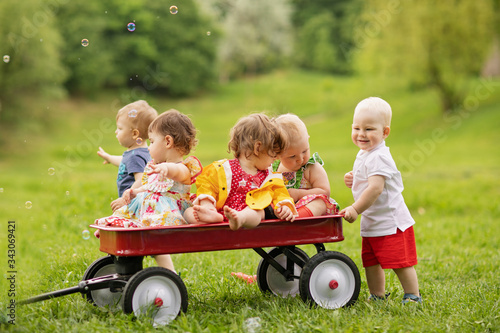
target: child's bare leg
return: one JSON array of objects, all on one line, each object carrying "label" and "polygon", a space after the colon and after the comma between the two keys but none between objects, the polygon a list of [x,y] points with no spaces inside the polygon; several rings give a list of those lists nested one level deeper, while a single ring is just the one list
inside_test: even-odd
[{"label": "child's bare leg", "polygon": [[414,267],[411,267],[407,267],[398,269],[394,269],[394,271],[397,275],[399,279],[404,290],[405,294],[412,294],[420,297],[419,290],[419,286],[418,281],[417,274]]},{"label": "child's bare leg", "polygon": [[264,217],[264,210],[254,210],[247,207],[240,211],[237,211],[225,205],[224,210],[225,216],[228,218],[230,227],[233,230],[237,230],[241,228],[253,228],[257,226],[261,221]]},{"label": "child's bare leg", "polygon": [[171,271],[175,272],[174,265],[170,255],[166,254],[167,255],[156,255],[152,257],[154,257],[156,261],[158,266],[171,270]]},{"label": "child's bare leg", "polygon": [[306,207],[310,210],[314,217],[315,216],[320,216],[325,214],[327,209],[326,204],[322,199],[318,198],[319,199],[316,199],[307,204]]},{"label": "child's bare leg", "polygon": [[374,266],[365,267],[365,271],[368,287],[371,294],[382,297],[385,297],[385,275],[384,271],[379,264]]}]

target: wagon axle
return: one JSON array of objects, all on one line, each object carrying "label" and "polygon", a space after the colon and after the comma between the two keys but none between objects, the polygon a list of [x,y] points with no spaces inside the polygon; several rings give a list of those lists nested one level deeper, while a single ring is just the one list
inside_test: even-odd
[{"label": "wagon axle", "polygon": [[337,289],[339,286],[338,282],[335,280],[331,280],[329,283],[329,288],[333,290]]},{"label": "wagon axle", "polygon": [[163,300],[161,298],[157,297],[154,302],[154,305],[157,307],[161,307],[163,304]]}]

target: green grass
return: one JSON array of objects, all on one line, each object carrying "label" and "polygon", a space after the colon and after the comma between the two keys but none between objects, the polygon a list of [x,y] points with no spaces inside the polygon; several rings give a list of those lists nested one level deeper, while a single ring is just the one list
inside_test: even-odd
[{"label": "green grass", "polygon": [[[327,249],[343,252],[354,260],[361,272],[362,283],[359,301],[352,308],[336,310],[311,309],[298,298],[284,299],[262,294],[256,285],[247,285],[229,275],[234,271],[255,273],[260,257],[250,250],[181,254],[172,256],[190,295],[188,312],[166,327],[155,330],[146,321],[92,307],[76,294],[16,308],[16,325],[2,325],[0,330],[27,332],[169,331],[192,332],[246,331],[246,319],[259,316],[262,332],[390,331],[428,331],[492,332],[500,330],[499,305],[500,188],[499,119],[500,96],[497,81],[493,93],[482,100],[477,109],[469,110],[451,121],[440,114],[438,96],[431,90],[409,92],[401,89],[398,82],[381,82],[375,78],[337,77],[294,71],[285,71],[233,83],[192,99],[170,100],[153,97],[147,99],[159,111],[175,108],[191,116],[199,131],[199,144],[194,154],[205,164],[227,156],[228,131],[238,118],[252,112],[265,110],[272,114],[293,111],[305,120],[311,136],[311,150],[320,152],[330,179],[333,197],[344,207],[352,202],[352,194],[343,184],[343,174],[351,169],[357,151],[350,139],[352,112],[358,101],[370,95],[382,96],[393,106],[392,133],[386,141],[403,173],[406,201],[417,223],[415,227],[419,260],[417,271],[425,303],[421,306],[401,306],[402,290],[394,273],[387,271],[387,290],[392,293],[387,303],[375,304],[365,302],[368,293],[360,258],[359,222],[344,225],[345,241],[326,245]],[[89,265],[104,254],[99,251],[99,241],[93,238],[83,239],[82,234],[95,219],[110,214],[109,203],[116,195],[116,168],[102,163],[96,152],[99,145],[115,155],[123,151],[114,138],[115,95],[103,95],[93,100],[79,99],[67,101],[30,101],[37,120],[27,120],[17,129],[5,129],[2,133],[3,148],[0,152],[0,177],[1,267],[7,277],[7,220],[16,220],[16,290],[18,299],[76,285]],[[0,279],[0,304],[3,312],[9,300],[7,278]],[[302,246],[309,255],[314,255],[314,247]],[[154,261],[147,257],[145,266],[154,266]],[[32,208],[25,208],[26,201],[31,201]],[[52,176],[48,168],[55,168]]]}]

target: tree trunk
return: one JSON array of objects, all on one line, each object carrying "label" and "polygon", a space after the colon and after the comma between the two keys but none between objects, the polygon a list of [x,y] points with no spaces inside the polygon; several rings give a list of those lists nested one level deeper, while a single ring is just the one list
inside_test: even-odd
[{"label": "tree trunk", "polygon": [[492,48],[489,55],[483,67],[481,74],[484,77],[500,77],[500,47],[499,36],[494,37]]}]

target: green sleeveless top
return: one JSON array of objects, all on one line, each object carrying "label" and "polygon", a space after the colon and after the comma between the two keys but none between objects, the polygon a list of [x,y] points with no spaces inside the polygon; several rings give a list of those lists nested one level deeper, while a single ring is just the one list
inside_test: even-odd
[{"label": "green sleeveless top", "polygon": [[[283,172],[282,174],[285,185],[287,189],[290,188],[298,189],[301,188],[303,177],[304,172],[308,165],[318,163],[323,166],[324,164],[323,160],[322,160],[316,151],[310,158],[305,165],[302,166],[298,171],[294,172]],[[280,162],[279,160],[275,160],[272,166],[274,172],[277,172]]]}]

